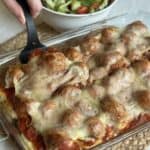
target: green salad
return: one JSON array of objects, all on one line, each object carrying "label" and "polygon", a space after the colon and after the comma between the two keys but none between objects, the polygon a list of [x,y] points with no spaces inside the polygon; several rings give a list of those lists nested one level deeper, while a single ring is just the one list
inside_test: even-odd
[{"label": "green salad", "polygon": [[48,8],[58,12],[66,13],[71,14],[85,14],[94,12],[104,9],[106,7],[110,4],[110,0],[43,0],[43,4]]}]

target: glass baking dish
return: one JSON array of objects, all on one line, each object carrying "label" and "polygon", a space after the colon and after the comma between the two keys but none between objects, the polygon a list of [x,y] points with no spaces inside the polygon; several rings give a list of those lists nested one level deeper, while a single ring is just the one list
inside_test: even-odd
[{"label": "glass baking dish", "polygon": [[[76,45],[80,39],[81,39],[88,35],[88,34],[97,32],[101,29],[106,26],[112,25],[120,27],[123,27],[132,22],[138,20],[142,21],[143,23],[147,25],[150,30],[150,18],[149,20],[150,13],[141,11],[137,11],[139,12],[134,12],[130,13],[122,14],[96,23],[76,30],[66,32],[54,37],[49,39],[46,41],[44,41],[44,44],[48,46],[61,47],[67,47],[72,45]],[[93,148],[93,150],[104,149],[125,139],[132,135],[142,131],[143,130],[150,127],[150,122],[148,122],[140,126],[114,138],[110,140],[105,143],[98,145],[97,146]],[[1,109],[2,120],[5,126],[5,127],[8,131],[15,139],[18,143],[23,149],[27,150],[29,149],[25,143],[20,140],[20,133],[10,120],[9,116],[6,115],[3,107]],[[6,69],[9,65],[17,61],[18,61],[18,57],[20,50],[16,50],[0,55],[0,76],[3,77]]]}]

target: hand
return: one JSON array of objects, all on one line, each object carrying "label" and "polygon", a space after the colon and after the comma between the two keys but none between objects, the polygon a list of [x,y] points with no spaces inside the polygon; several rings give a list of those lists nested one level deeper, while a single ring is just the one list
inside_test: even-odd
[{"label": "hand", "polygon": [[[4,3],[8,8],[17,18],[22,24],[25,24],[25,17],[22,9],[19,4],[18,4],[16,0],[3,0]],[[42,5],[40,0],[27,0],[28,3],[31,10],[31,13],[33,17],[37,17],[39,14],[42,8]]]}]

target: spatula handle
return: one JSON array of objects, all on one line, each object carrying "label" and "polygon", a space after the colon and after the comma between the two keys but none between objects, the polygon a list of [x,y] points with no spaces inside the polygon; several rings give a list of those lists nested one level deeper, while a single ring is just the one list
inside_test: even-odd
[{"label": "spatula handle", "polygon": [[20,5],[22,8],[23,9],[26,20],[27,30],[28,33],[27,38],[27,48],[29,45],[29,49],[33,49],[36,48],[39,43],[40,43],[39,40],[36,29],[33,19],[31,15],[29,6],[27,2],[27,0],[17,0],[17,1]]}]

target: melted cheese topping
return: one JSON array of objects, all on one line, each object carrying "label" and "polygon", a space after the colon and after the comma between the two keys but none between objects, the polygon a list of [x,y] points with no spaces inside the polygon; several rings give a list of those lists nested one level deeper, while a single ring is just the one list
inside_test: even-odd
[{"label": "melted cheese topping", "polygon": [[84,124],[82,127],[75,129],[66,129],[68,135],[74,140],[80,139],[83,140],[87,139],[89,137],[89,133],[87,128]]},{"label": "melted cheese topping", "polygon": [[[32,121],[37,130],[41,133],[42,133],[52,128],[61,127],[66,130],[67,133],[74,139],[84,139],[84,138],[89,136],[89,133],[86,126],[85,127],[84,122],[81,122],[77,128],[70,128],[62,124],[62,114],[64,114],[64,112],[70,108],[70,107],[67,102],[67,101],[68,100],[64,101],[63,97],[59,96],[53,99],[49,100],[49,104],[46,101],[45,104],[46,102],[48,106],[50,103],[54,104],[54,108],[48,107],[43,104],[43,102],[32,102],[28,103],[27,111],[32,118]],[[79,104],[76,109],[79,109],[80,112],[84,114],[84,120],[90,116],[96,116],[94,115],[98,114],[98,101],[95,101],[89,94],[86,90],[84,91],[82,91],[81,95],[77,96],[75,94],[76,99],[79,99],[77,100],[77,104]],[[83,101],[82,102],[82,103],[79,102]]]},{"label": "melted cheese topping", "polygon": [[57,98],[57,100],[55,100],[56,104],[55,105],[57,106],[53,106],[56,108],[54,109],[49,109],[44,108],[43,104],[39,102],[32,102],[28,104],[27,110],[29,114],[32,118],[33,123],[37,130],[42,133],[43,132],[51,128],[58,127],[60,126],[60,118],[62,114],[67,108],[66,106],[62,104],[62,98]]},{"label": "melted cheese topping", "polygon": [[[81,139],[86,141],[91,138],[97,138],[101,141],[105,132],[100,131],[99,127],[104,127],[103,130],[106,130],[108,126],[115,128],[116,134],[127,126],[129,122],[137,118],[140,114],[149,113],[149,110],[144,110],[139,104],[134,94],[135,92],[143,90],[149,91],[150,85],[149,79],[150,75],[148,70],[146,76],[142,76],[136,72],[136,68],[131,65],[133,60],[126,57],[130,51],[140,51],[141,56],[137,59],[142,59],[143,52],[147,51],[149,46],[148,42],[144,36],[147,28],[141,24],[136,22],[130,25],[123,30],[116,30],[113,28],[105,29],[103,34],[94,35],[91,37],[84,43],[77,45],[74,49],[83,54],[83,62],[77,62],[71,61],[61,53],[60,58],[54,57],[47,58],[51,52],[37,57],[33,57],[27,67],[20,67],[20,71],[24,73],[19,77],[9,72],[6,79],[8,85],[14,86],[16,96],[27,103],[27,112],[31,117],[33,126],[44,136],[49,131],[62,131],[73,140]],[[127,60],[128,58],[127,66],[120,66],[121,60]],[[89,126],[88,121],[90,118],[94,118],[92,123],[93,129]],[[60,92],[68,86],[66,93]],[[63,65],[61,65],[61,56],[63,59]],[[76,93],[76,89],[77,88],[81,91]],[[47,59],[45,60],[39,59],[41,57]],[[95,134],[99,132],[102,136]],[[112,47],[108,47],[108,42]],[[77,87],[75,89],[69,86]],[[100,61],[104,59],[104,63]],[[89,49],[87,45],[91,46]],[[106,55],[106,57],[102,57]]]}]

